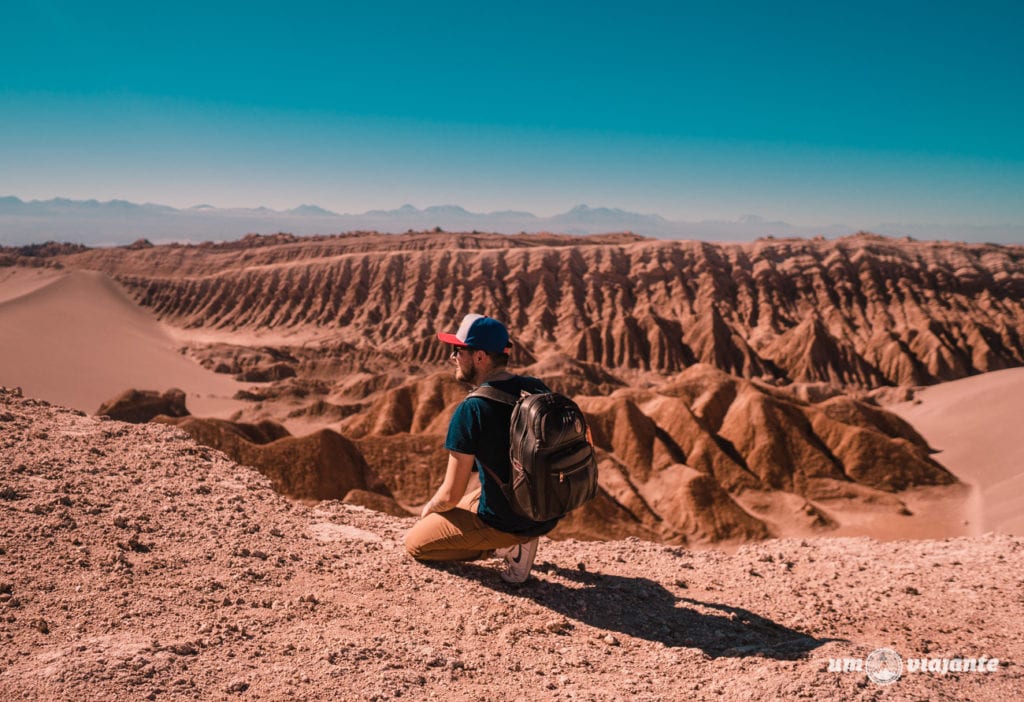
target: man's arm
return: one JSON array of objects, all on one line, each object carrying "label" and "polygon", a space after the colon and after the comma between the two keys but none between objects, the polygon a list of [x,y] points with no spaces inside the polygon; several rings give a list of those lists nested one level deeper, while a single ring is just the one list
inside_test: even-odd
[{"label": "man's arm", "polygon": [[421,513],[421,518],[433,512],[444,512],[456,506],[465,493],[474,461],[474,455],[451,451],[444,479],[434,496],[423,506]]}]

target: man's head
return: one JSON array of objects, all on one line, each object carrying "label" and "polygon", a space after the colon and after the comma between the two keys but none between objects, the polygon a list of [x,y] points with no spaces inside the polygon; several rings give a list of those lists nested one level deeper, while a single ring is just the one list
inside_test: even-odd
[{"label": "man's head", "polygon": [[477,384],[496,369],[505,367],[508,361],[507,353],[510,346],[508,330],[502,323],[492,318],[477,314],[467,314],[455,333],[438,333],[437,338],[453,347],[451,356],[456,366],[456,379]]}]

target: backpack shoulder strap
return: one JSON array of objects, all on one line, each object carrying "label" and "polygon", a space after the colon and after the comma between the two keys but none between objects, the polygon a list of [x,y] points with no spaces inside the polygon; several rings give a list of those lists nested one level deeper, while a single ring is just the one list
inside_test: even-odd
[{"label": "backpack shoulder strap", "polygon": [[[514,407],[519,399],[515,396],[488,385],[480,385],[467,394],[467,398],[474,397],[479,397],[491,400],[496,402]],[[496,473],[485,464],[477,458],[479,464],[497,484],[506,497],[506,499],[510,499],[509,486],[506,482],[502,481]]]},{"label": "backpack shoulder strap", "polygon": [[515,396],[488,385],[481,385],[470,392],[466,397],[480,397],[511,406],[514,406],[519,399]]}]

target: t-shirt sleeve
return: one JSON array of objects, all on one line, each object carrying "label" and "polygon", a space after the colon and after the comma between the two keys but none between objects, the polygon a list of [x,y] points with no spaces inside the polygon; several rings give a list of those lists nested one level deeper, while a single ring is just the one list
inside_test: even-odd
[{"label": "t-shirt sleeve", "polygon": [[478,453],[481,430],[481,420],[478,402],[467,399],[458,405],[449,424],[447,436],[444,446],[446,450],[475,455]]}]

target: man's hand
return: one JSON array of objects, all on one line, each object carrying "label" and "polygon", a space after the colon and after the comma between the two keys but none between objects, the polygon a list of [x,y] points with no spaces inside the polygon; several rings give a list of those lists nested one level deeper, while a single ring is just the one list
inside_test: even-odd
[{"label": "man's hand", "polygon": [[435,494],[424,506],[421,511],[421,518],[425,517],[429,514],[435,512],[444,512],[451,508],[451,505],[439,503]]},{"label": "man's hand", "polygon": [[453,508],[465,493],[474,459],[473,455],[454,452],[450,452],[448,464],[444,480],[436,493],[423,507],[421,511],[421,519],[434,512],[443,512]]}]

